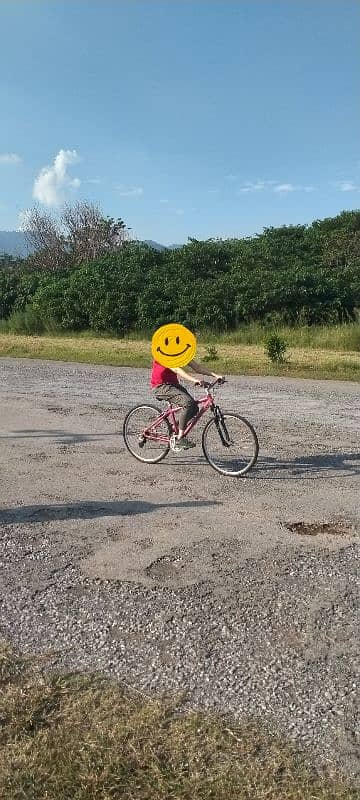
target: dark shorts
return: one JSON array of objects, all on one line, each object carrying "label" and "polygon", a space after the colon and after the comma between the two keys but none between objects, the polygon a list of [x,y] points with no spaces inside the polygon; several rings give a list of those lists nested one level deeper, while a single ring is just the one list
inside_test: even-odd
[{"label": "dark shorts", "polygon": [[187,425],[190,419],[196,415],[199,409],[198,405],[189,392],[180,384],[176,385],[165,383],[154,388],[153,391],[157,399],[168,402],[175,406],[181,406],[183,409],[180,420],[183,424]]}]

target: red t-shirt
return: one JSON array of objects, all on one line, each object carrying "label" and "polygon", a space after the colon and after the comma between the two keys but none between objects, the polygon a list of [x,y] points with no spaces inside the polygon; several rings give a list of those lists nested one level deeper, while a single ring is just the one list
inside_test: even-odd
[{"label": "red t-shirt", "polygon": [[151,387],[155,388],[161,384],[165,383],[169,383],[174,385],[178,385],[179,381],[177,376],[175,372],[169,368],[161,366],[157,361],[153,361],[151,376]]}]

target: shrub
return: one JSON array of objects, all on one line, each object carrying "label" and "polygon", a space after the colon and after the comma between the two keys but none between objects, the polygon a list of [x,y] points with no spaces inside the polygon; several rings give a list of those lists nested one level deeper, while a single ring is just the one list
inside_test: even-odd
[{"label": "shrub", "polygon": [[206,354],[203,358],[203,361],[213,361],[218,359],[218,352],[215,346],[214,345],[210,345],[205,348],[206,350]]},{"label": "shrub", "polygon": [[265,345],[266,353],[272,363],[284,363],[285,359],[285,355],[287,348],[287,344],[284,338],[273,332],[267,339]]},{"label": "shrub", "polygon": [[36,292],[42,283],[46,283],[48,276],[43,274],[43,275],[30,271],[22,271],[24,272],[19,272],[18,277],[16,300],[13,307],[13,311],[24,311],[28,306],[32,305],[33,298]]},{"label": "shrub", "polygon": [[65,274],[61,278],[54,276],[45,284],[40,285],[34,296],[33,303],[33,308],[42,319],[48,321],[53,320],[57,327],[66,330],[81,330],[89,327],[89,321],[85,307],[86,299],[83,293],[76,286],[75,280],[77,276],[76,271],[73,275]]},{"label": "shrub", "polygon": [[45,327],[42,317],[31,306],[27,306],[23,311],[15,311],[7,321],[7,328],[9,332],[14,333],[33,334],[44,333]]},{"label": "shrub", "polygon": [[18,288],[18,277],[14,272],[0,269],[0,319],[7,319],[12,312],[16,301]]}]

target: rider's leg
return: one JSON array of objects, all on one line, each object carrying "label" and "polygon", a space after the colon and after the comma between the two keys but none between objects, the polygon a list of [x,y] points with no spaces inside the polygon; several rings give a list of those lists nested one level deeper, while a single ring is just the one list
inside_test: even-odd
[{"label": "rider's leg", "polygon": [[163,384],[155,389],[156,397],[161,400],[165,400],[171,403],[175,406],[181,406],[182,408],[179,414],[179,427],[178,438],[179,440],[183,438],[185,430],[189,422],[198,412],[198,405],[194,399],[186,389],[182,385]]},{"label": "rider's leg", "polygon": [[182,400],[184,404],[182,410],[179,415],[179,423],[178,439],[180,440],[183,438],[185,429],[192,418],[197,414],[198,410],[198,406],[189,393],[187,397]]}]

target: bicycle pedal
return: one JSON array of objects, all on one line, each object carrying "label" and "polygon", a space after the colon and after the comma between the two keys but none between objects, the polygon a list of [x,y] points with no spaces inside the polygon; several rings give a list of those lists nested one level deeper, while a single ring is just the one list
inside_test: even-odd
[{"label": "bicycle pedal", "polygon": [[140,436],[138,440],[138,446],[141,448],[143,448],[145,444],[146,441],[145,437],[141,436]]}]

